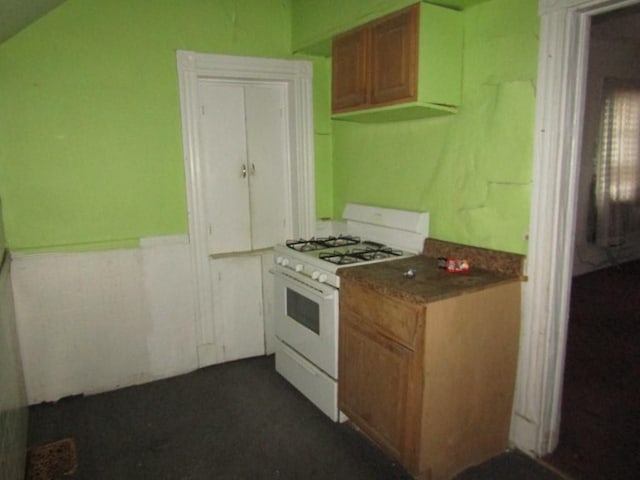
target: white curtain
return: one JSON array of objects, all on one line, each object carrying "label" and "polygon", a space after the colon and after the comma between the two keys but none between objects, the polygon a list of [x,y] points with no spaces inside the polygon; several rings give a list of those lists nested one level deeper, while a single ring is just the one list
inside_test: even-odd
[{"label": "white curtain", "polygon": [[640,82],[636,82],[606,79],[604,83],[600,139],[597,151],[595,195],[596,205],[596,244],[607,247],[622,245],[640,235]]}]

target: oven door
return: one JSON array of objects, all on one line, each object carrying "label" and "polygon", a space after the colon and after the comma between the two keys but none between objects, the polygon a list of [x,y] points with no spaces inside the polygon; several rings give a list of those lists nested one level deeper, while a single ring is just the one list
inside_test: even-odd
[{"label": "oven door", "polygon": [[279,269],[274,269],[274,309],[276,328],[276,335],[279,339],[331,377],[337,380],[338,309],[338,290],[330,286],[315,282],[292,271],[283,271]]}]

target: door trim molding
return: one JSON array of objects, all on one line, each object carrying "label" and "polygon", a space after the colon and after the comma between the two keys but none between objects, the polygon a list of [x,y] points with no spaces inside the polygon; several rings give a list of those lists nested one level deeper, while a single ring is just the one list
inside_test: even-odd
[{"label": "door trim molding", "polygon": [[220,362],[223,357],[221,342],[216,341],[219,336],[214,327],[213,314],[212,282],[210,277],[207,234],[201,183],[200,156],[198,125],[198,80],[202,78],[221,80],[231,83],[245,83],[249,81],[275,82],[286,85],[289,120],[290,157],[289,168],[290,210],[287,214],[288,234],[291,238],[312,236],[315,226],[315,190],[313,152],[312,89],[312,64],[306,61],[258,58],[199,53],[190,51],[176,51],[182,125],[183,146],[192,270],[196,302],[195,308],[196,316],[198,361],[200,367]]},{"label": "door trim molding", "polygon": [[539,0],[541,22],[538,71],[532,202],[528,262],[528,282],[524,283],[519,369],[510,439],[518,448],[535,456],[542,456],[553,451],[558,444],[571,282],[572,278],[576,211],[578,199],[578,178],[580,161],[591,16],[639,3],[640,0]]}]

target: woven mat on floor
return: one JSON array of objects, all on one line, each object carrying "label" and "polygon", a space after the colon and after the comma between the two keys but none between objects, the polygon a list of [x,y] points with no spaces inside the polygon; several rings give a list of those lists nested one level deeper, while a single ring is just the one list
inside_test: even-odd
[{"label": "woven mat on floor", "polygon": [[27,475],[26,480],[56,480],[68,475],[72,475],[77,470],[77,458],[75,442],[73,438],[67,438],[57,441],[32,447],[28,453]]}]

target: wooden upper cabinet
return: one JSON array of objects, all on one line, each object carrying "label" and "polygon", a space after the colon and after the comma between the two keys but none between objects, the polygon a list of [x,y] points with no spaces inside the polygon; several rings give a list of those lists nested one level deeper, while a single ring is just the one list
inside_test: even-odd
[{"label": "wooden upper cabinet", "polygon": [[377,106],[393,102],[416,100],[417,96],[417,56],[418,20],[419,10],[417,5],[380,21],[372,25],[370,45],[371,55],[371,67],[370,71],[371,79],[370,104]]},{"label": "wooden upper cabinet", "polygon": [[459,12],[430,4],[418,3],[347,32],[334,38],[332,46],[332,110],[334,118],[358,121],[381,121],[416,118],[455,112],[461,96],[462,50],[462,24]]}]

